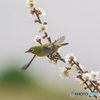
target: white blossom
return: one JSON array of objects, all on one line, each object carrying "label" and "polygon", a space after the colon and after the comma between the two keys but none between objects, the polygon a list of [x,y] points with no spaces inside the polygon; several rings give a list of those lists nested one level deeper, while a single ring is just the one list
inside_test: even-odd
[{"label": "white blossom", "polygon": [[93,72],[95,71],[91,71],[89,80],[92,81],[97,81],[99,77],[100,73],[99,71]]},{"label": "white blossom", "polygon": [[65,57],[66,64],[70,67],[71,67],[70,63],[69,62],[70,59],[68,59],[72,56],[75,62],[77,60],[76,55],[75,57],[74,53],[67,53]]},{"label": "white blossom", "polygon": [[27,7],[31,10],[33,10],[34,6],[35,8],[35,4],[34,0],[27,0],[26,3]]},{"label": "white blossom", "polygon": [[72,56],[73,58],[74,56],[74,61],[78,60],[77,59],[77,57],[73,54],[75,53],[67,53],[65,57],[65,60],[68,61],[70,59],[68,58]]},{"label": "white blossom", "polygon": [[57,60],[53,59],[52,60],[47,57],[46,56],[47,61],[51,64],[57,64]]},{"label": "white blossom", "polygon": [[82,80],[76,77],[75,80],[81,85],[83,85],[84,84]]},{"label": "white blossom", "polygon": [[69,69],[68,71],[65,67],[63,68],[60,67],[60,71],[59,72],[62,79],[66,78],[67,80],[71,75],[71,73]]},{"label": "white blossom", "polygon": [[83,79],[86,80],[88,79],[89,81],[90,75],[89,73],[83,73],[82,76]]},{"label": "white blossom", "polygon": [[34,17],[35,14],[33,10],[29,10],[30,17]]},{"label": "white blossom", "polygon": [[37,40],[41,39],[40,36],[35,36],[34,39],[35,42],[38,43]]},{"label": "white blossom", "polygon": [[82,66],[79,62],[79,67],[77,65],[75,64],[72,66],[71,67],[72,70],[76,72],[79,72],[80,70],[78,68],[80,67],[83,71],[84,70],[84,66]]},{"label": "white blossom", "polygon": [[38,29],[40,33],[42,33],[47,32],[48,28],[47,30],[47,25],[44,25],[42,23]]},{"label": "white blossom", "polygon": [[39,15],[44,16],[46,15],[45,11],[43,9],[39,8],[38,9]]}]

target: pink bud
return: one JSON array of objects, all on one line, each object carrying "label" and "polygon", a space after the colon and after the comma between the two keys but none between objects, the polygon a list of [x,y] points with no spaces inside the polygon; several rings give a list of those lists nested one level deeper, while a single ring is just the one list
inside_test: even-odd
[{"label": "pink bud", "polygon": [[84,88],[86,91],[87,87],[87,86],[85,86]]},{"label": "pink bud", "polygon": [[85,73],[88,73],[88,71],[85,71]]},{"label": "pink bud", "polygon": [[71,56],[69,58],[70,60],[74,60],[72,59],[75,57]]},{"label": "pink bud", "polygon": [[79,65],[79,62],[76,62],[77,65]]},{"label": "pink bud", "polygon": [[47,22],[44,22],[43,25],[47,25]]},{"label": "pink bud", "polygon": [[44,40],[46,37],[46,35],[44,35],[43,38]]},{"label": "pink bud", "polygon": [[35,20],[36,23],[40,21],[36,20]]}]

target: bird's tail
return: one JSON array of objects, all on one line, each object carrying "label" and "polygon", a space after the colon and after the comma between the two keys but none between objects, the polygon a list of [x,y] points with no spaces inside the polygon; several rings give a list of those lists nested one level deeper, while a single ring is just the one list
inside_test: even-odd
[{"label": "bird's tail", "polygon": [[61,46],[64,46],[70,44],[68,43],[62,43]]}]

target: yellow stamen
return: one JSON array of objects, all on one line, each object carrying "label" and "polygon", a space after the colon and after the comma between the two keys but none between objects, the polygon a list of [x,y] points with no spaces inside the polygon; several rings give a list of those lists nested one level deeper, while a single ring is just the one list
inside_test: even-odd
[{"label": "yellow stamen", "polygon": [[35,0],[29,0],[29,2],[33,2]]},{"label": "yellow stamen", "polygon": [[87,75],[85,78],[86,80],[90,78],[88,77]]},{"label": "yellow stamen", "polygon": [[43,27],[45,26],[41,27],[41,31],[45,31],[45,27]]},{"label": "yellow stamen", "polygon": [[64,71],[64,74],[68,74],[68,71]]},{"label": "yellow stamen", "polygon": [[92,74],[92,77],[96,77],[96,74]]},{"label": "yellow stamen", "polygon": [[30,14],[33,15],[34,15],[34,11],[31,11]]},{"label": "yellow stamen", "polygon": [[75,69],[79,68],[77,67],[79,66],[75,65]]},{"label": "yellow stamen", "polygon": [[32,4],[31,2],[28,6],[30,7],[28,8],[33,8],[34,6],[33,2]]}]

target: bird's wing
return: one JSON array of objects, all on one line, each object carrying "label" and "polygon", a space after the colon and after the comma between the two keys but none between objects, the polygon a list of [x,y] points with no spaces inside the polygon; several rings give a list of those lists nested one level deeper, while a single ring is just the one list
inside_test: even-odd
[{"label": "bird's wing", "polygon": [[48,44],[44,44],[42,48],[42,49],[46,49],[44,50],[48,49],[52,49],[52,43],[46,43]]},{"label": "bird's wing", "polygon": [[52,44],[57,45],[58,45],[64,42],[65,38],[65,36],[63,36],[61,37]]}]

